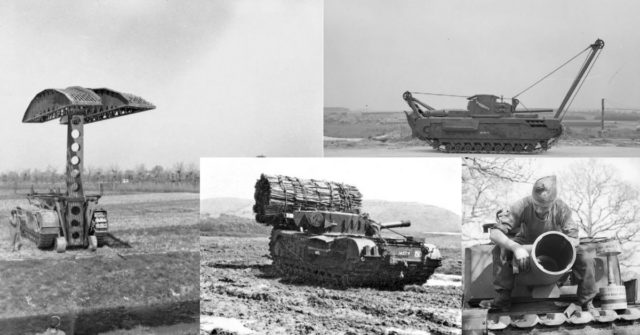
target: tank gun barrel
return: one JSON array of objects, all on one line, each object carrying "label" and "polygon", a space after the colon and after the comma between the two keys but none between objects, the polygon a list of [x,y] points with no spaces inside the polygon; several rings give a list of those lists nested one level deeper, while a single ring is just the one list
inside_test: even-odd
[{"label": "tank gun barrel", "polygon": [[397,221],[381,223],[380,224],[381,229],[396,228],[403,227],[407,227],[411,226],[411,224],[410,220],[400,220],[402,221]]}]

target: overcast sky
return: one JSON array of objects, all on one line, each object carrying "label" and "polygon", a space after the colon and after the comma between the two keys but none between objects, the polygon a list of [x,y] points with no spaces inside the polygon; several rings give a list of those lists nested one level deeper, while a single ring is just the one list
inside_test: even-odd
[{"label": "overcast sky", "polygon": [[438,206],[460,214],[461,202],[460,198],[461,184],[461,162],[459,158],[253,158],[202,158],[201,163],[201,199],[227,197],[253,199],[254,187],[261,174],[278,174],[307,179],[318,179],[345,183],[358,187],[362,194],[364,200],[369,199],[423,203]]},{"label": "overcast sky", "polygon": [[21,124],[22,116],[32,98],[45,88],[65,88],[69,86],[106,87],[139,95],[156,105],[156,110],[88,125],[85,138],[85,166],[107,167],[116,164],[121,168],[133,167],[138,164],[170,166],[179,161],[197,164],[200,156],[253,156],[262,154],[270,156],[317,156],[322,154],[322,2],[313,0],[280,0],[258,1],[240,0],[158,1],[154,0],[82,1],[13,0],[0,2],[0,75],[0,98],[2,102],[0,141],[0,170],[55,167],[62,172],[65,159],[66,129],[55,121],[43,124]]},{"label": "overcast sky", "polygon": [[[599,37],[607,44],[571,108],[600,109],[600,98],[607,98],[611,106],[640,108],[640,41],[638,37],[640,2],[632,0],[622,1],[570,0],[562,1],[546,0],[524,1],[490,0],[481,1],[463,0],[436,1],[430,0],[325,0],[325,106],[375,110],[399,111],[408,109],[401,97],[404,91],[443,93],[469,96],[484,93],[510,98],[584,49]],[[525,106],[557,108],[577,73],[584,58],[580,58],[520,97]],[[466,108],[466,99],[426,96],[416,96],[436,108]]]},{"label": "overcast sky", "polygon": [[[569,172],[573,164],[582,164],[587,163],[590,158],[526,158],[530,163],[532,171],[536,171],[532,176],[532,180],[536,180],[539,178],[550,175],[558,175]],[[616,178],[632,185],[640,190],[640,158],[595,158],[599,163],[607,165],[614,169],[616,174]],[[514,190],[521,193],[523,197],[530,194],[533,183],[513,183]],[[556,181],[560,184],[564,181],[560,178]]]}]

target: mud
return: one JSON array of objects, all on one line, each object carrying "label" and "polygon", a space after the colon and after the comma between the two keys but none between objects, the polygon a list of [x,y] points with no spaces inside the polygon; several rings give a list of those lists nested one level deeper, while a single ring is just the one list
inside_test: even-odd
[{"label": "mud", "polygon": [[213,330],[217,333],[235,333],[226,327],[231,324],[249,329],[251,334],[390,334],[394,333],[439,334],[460,334],[461,321],[460,312],[462,291],[458,281],[461,273],[450,276],[439,274],[437,269],[438,280],[444,281],[447,285],[413,285],[394,291],[365,288],[353,288],[343,289],[282,279],[272,267],[268,252],[268,238],[212,237],[201,237],[201,267],[200,271],[201,319],[218,320],[218,324],[209,322],[206,330],[201,328],[201,334],[209,333]]},{"label": "mud", "polygon": [[[68,334],[96,334],[121,329],[125,329],[142,326],[156,327],[197,321],[198,317],[199,301],[195,300],[153,305],[126,307],[85,309],[76,313],[69,313],[59,314],[61,321],[61,329]],[[35,334],[46,330],[51,314],[22,317],[8,318],[0,320],[0,328],[3,334]]]}]

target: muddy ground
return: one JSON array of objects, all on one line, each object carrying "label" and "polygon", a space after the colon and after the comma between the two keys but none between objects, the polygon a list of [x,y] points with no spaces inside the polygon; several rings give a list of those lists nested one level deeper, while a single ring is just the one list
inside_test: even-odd
[{"label": "muddy ground", "polygon": [[268,255],[268,237],[203,237],[199,238],[201,243],[200,293],[201,297],[201,335],[215,329],[220,334],[222,330],[234,334],[459,334],[461,325],[461,297],[460,274],[461,256],[459,247],[442,250],[447,260],[426,285],[411,285],[395,291],[366,288],[352,288],[344,289],[284,280],[272,268],[272,262]]},{"label": "muddy ground", "polygon": [[81,334],[111,332],[126,334],[145,334],[162,333],[197,334],[199,295],[198,287],[199,271],[197,216],[199,209],[198,194],[180,193],[110,195],[100,202],[108,212],[110,236],[106,239],[106,245],[93,252],[86,249],[71,249],[63,253],[37,249],[32,241],[24,239],[20,252],[11,253],[7,225],[8,208],[18,205],[26,207],[23,198],[1,199],[0,232],[0,322],[8,333],[31,334],[43,331],[48,317],[53,314],[62,316],[64,330],[69,334]]}]

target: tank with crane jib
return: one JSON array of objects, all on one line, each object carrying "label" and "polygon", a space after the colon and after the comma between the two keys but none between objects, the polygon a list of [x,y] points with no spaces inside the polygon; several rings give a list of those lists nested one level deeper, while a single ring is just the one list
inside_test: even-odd
[{"label": "tank with crane jib", "polygon": [[[444,94],[413,92],[406,91],[402,97],[413,111],[405,113],[413,136],[425,141],[436,150],[444,152],[465,153],[533,153],[546,151],[557,142],[563,131],[562,119],[581,87],[604,46],[604,41],[598,38],[594,43],[538,81],[513,97],[510,103],[495,95],[480,94],[469,97],[460,96],[468,99],[467,110],[445,109],[438,110],[414,97],[414,94],[453,96]],[[554,113],[553,109],[516,109],[520,105],[524,105],[516,98],[585,52],[589,53],[559,107],[551,117],[542,117],[538,114]]]},{"label": "tank with crane jib", "polygon": [[34,241],[39,249],[52,248],[58,252],[63,252],[69,247],[80,247],[94,250],[103,244],[108,232],[107,211],[97,205],[102,194],[85,194],[82,178],[84,159],[84,125],[154,109],[154,105],[140,97],[106,88],[91,89],[75,86],[64,89],[46,89],[37,94],[32,100],[23,117],[22,123],[41,123],[57,119],[67,127],[67,145],[65,181],[66,191],[51,189],[47,192],[38,193],[32,188],[30,193],[26,196],[29,203],[29,208],[16,208],[21,224],[21,234]]},{"label": "tank with crane jib", "polygon": [[[394,288],[409,284],[424,284],[441,263],[442,258],[437,248],[421,239],[405,236],[392,229],[406,227],[412,224],[407,220],[385,223],[378,223],[361,211],[361,194],[355,186],[328,181],[302,179],[286,176],[262,174],[256,183],[254,196],[255,204],[253,208],[257,222],[271,226],[270,253],[276,269],[286,277],[294,277],[322,283],[343,286],[361,286]],[[384,229],[402,236],[397,238],[382,236]]]}]

